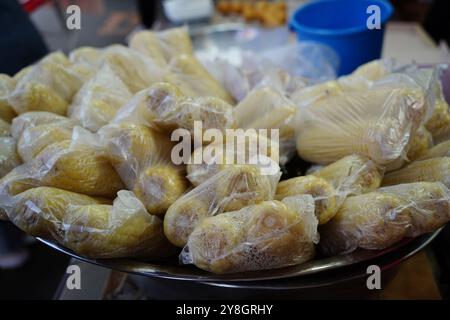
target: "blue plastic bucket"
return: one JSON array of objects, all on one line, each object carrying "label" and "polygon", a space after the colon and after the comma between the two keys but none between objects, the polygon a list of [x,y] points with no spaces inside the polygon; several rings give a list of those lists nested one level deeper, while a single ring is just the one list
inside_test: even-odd
[{"label": "blue plastic bucket", "polygon": [[[388,0],[321,0],[307,3],[296,10],[289,23],[291,29],[296,32],[299,41],[314,41],[326,45],[335,50],[340,59],[340,65],[338,71],[338,75],[348,74],[362,64],[372,60],[380,58],[381,54],[385,24],[391,16],[393,12],[393,8]],[[369,19],[375,12],[379,12],[379,16],[380,28],[369,29],[367,21],[373,22],[377,20]],[[379,10],[375,11],[367,9],[373,5],[378,6]]]}]

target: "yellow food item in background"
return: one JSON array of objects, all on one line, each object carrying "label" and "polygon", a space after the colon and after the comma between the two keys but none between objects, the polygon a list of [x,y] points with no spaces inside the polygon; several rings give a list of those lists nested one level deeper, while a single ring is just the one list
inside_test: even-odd
[{"label": "yellow food item in background", "polygon": [[442,142],[427,150],[428,151],[417,160],[423,160],[441,157],[449,157],[450,155],[450,140]]},{"label": "yellow food item in background", "polygon": [[14,139],[8,136],[2,136],[0,139],[0,178],[8,174],[13,169],[21,164],[20,158],[16,150],[16,143]]},{"label": "yellow food item in background", "polygon": [[7,122],[11,122],[16,115],[13,109],[8,101],[8,96],[14,89],[16,85],[16,81],[8,75],[4,74],[0,74],[0,119],[1,119]]},{"label": "yellow food item in background", "polygon": [[412,138],[412,140],[410,143],[410,147],[407,153],[407,157],[409,161],[413,161],[420,158],[427,153],[427,152],[433,145],[433,138],[430,132],[422,125],[421,125]]}]

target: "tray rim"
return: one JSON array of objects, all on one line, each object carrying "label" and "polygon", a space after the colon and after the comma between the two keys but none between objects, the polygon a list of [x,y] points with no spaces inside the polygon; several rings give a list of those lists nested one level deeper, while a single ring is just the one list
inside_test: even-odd
[{"label": "tray rim", "polygon": [[397,251],[405,247],[414,240],[418,240],[419,243],[412,247],[405,255],[405,259],[416,253],[430,243],[440,232],[444,228],[441,228],[433,232],[414,238],[407,238],[392,246],[383,250],[365,250],[359,249],[351,253],[322,259],[313,260],[299,265],[277,269],[223,275],[219,275],[204,271],[193,266],[169,266],[152,262],[147,262],[124,258],[116,259],[93,259],[78,254],[54,241],[37,237],[37,240],[60,252],[82,261],[106,268],[137,275],[171,280],[188,281],[195,281],[215,285],[219,285],[237,283],[275,280],[312,275],[349,266],[368,261],[385,256],[390,253]]}]

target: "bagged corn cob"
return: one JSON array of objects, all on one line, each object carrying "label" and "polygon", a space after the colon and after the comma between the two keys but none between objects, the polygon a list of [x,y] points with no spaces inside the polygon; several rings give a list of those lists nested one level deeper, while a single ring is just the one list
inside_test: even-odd
[{"label": "bagged corn cob", "polygon": [[13,109],[9,103],[8,98],[9,94],[13,91],[16,85],[16,81],[8,75],[4,74],[0,74],[0,119],[1,119],[7,122],[11,122],[16,115]]},{"label": "bagged corn cob", "polygon": [[187,28],[182,27],[180,28],[172,28],[162,32],[144,31],[135,32],[131,38],[129,44],[130,48],[134,49],[151,58],[154,62],[160,66],[164,66],[171,61],[172,58],[181,54],[192,54],[193,52],[192,44],[189,36]]},{"label": "bagged corn cob", "polygon": [[427,153],[427,152],[433,145],[433,139],[431,133],[424,127],[426,126],[421,125],[416,132],[412,138],[409,149],[407,153],[407,157],[409,161],[413,161],[420,158]]},{"label": "bagged corn cob", "polygon": [[201,121],[203,130],[212,129],[217,129],[225,133],[225,128],[233,128],[235,124],[232,112],[232,106],[225,102],[217,98],[211,97],[189,98],[184,96],[178,87],[168,83],[157,83],[146,90],[139,93],[118,111],[113,122],[118,123],[130,122],[155,127],[163,131],[170,131],[176,128],[182,128],[187,129],[194,137],[194,121]]},{"label": "bagged corn cob", "polygon": [[392,245],[406,237],[412,237],[438,229],[450,220],[450,192],[446,186],[438,182],[420,182],[414,183],[397,185],[392,187],[382,188],[375,192],[347,198],[334,218],[320,229],[321,240],[320,247],[328,256],[352,251],[359,247],[364,249],[377,250],[383,249]]},{"label": "bagged corn cob", "polygon": [[300,156],[309,161],[324,164],[328,164],[348,155],[356,153],[366,156],[378,164],[385,165],[402,158],[405,154],[410,142],[409,137],[413,135],[425,117],[426,112],[423,92],[418,86],[412,87],[399,87],[396,83],[392,89],[386,83],[382,85],[373,87],[369,90],[326,99],[304,109],[298,114],[297,135],[297,150]]},{"label": "bagged corn cob", "polygon": [[116,76],[109,65],[105,63],[93,78],[83,85],[83,86],[76,95],[68,110],[68,116],[76,121],[89,130],[95,132],[102,127],[110,122],[114,118],[115,114],[119,108],[132,98],[132,94],[118,76]]},{"label": "bagged corn cob", "polygon": [[169,255],[172,251],[162,232],[162,221],[158,218],[147,213],[141,202],[130,191],[120,191],[112,206],[109,200],[105,200],[54,188],[44,187],[36,187],[12,197],[3,196],[2,206],[7,213],[10,220],[20,228],[31,235],[54,239],[63,245],[79,254],[93,258],[107,258],[130,257],[153,258]]},{"label": "bagged corn cob", "polygon": [[246,129],[250,128],[259,129],[278,129],[280,141],[280,160],[281,164],[286,163],[290,158],[293,152],[294,146],[294,126],[293,122],[297,109],[294,103],[280,93],[269,87],[261,87],[253,90],[233,109],[234,117],[237,123],[237,127]]},{"label": "bagged corn cob", "polygon": [[377,165],[371,160],[366,157],[358,155],[350,155],[339,160],[327,166],[319,168],[309,174],[313,175],[326,180],[331,183],[338,192],[347,195],[356,195],[373,191],[380,187],[383,176],[383,168]]},{"label": "bagged corn cob", "polygon": [[44,125],[58,123],[62,126],[66,126],[71,123],[73,127],[75,125],[73,121],[66,117],[55,114],[55,113],[39,111],[32,112],[27,112],[20,115],[13,119],[11,127],[11,134],[14,138],[18,140],[21,136],[23,132],[27,129],[31,127],[35,127],[40,125]]},{"label": "bagged corn cob", "polygon": [[149,58],[136,51],[120,45],[114,45],[104,49],[102,53],[102,63],[107,64],[111,67],[113,71],[122,81],[128,88],[131,93],[136,93],[150,86],[154,83],[161,81],[165,71],[159,67]]},{"label": "bagged corn cob", "polygon": [[264,174],[258,165],[230,165],[183,196],[170,206],[164,218],[164,229],[166,237],[175,245],[181,247],[185,245],[189,236],[194,229],[204,218],[224,212],[237,210],[248,205],[258,203],[267,200],[273,199],[278,181],[280,177],[279,167],[274,164],[277,168],[276,173],[268,174]]},{"label": "bagged corn cob", "polygon": [[7,174],[16,167],[20,165],[21,161],[19,156],[16,151],[16,141],[12,137],[6,136],[1,136],[0,139],[0,178]]},{"label": "bagged corn cob", "polygon": [[[242,134],[236,134],[236,143],[234,137],[223,142],[221,141],[215,141],[205,147],[200,147],[194,150],[187,166],[187,177],[191,183],[196,187],[217,173],[223,170],[230,165],[249,163],[249,159],[255,159],[259,154],[263,156],[270,157],[275,163],[279,163],[279,147],[277,142],[257,133],[253,130]],[[202,161],[197,161],[198,158]]]},{"label": "bagged corn cob", "polygon": [[421,156],[418,160],[423,160],[435,158],[444,157],[450,157],[450,141],[445,141],[436,145],[428,150],[425,154]]},{"label": "bagged corn cob", "polygon": [[234,103],[233,99],[230,95],[221,85],[217,80],[213,78],[194,56],[190,54],[182,54],[173,58],[168,67],[168,71],[164,76],[164,81],[179,87],[183,94],[189,97],[213,97],[218,98],[230,104]]},{"label": "bagged corn cob", "polygon": [[333,218],[342,202],[343,198],[339,195],[334,187],[324,179],[313,176],[301,176],[282,181],[278,184],[275,197],[276,200],[281,200],[287,197],[297,195],[308,194],[312,196],[315,201],[315,213],[320,225],[327,223],[331,219]]},{"label": "bagged corn cob", "polygon": [[383,185],[387,186],[406,183],[422,181],[435,182],[441,182],[450,188],[450,158],[446,157],[438,157],[440,158],[435,158],[417,161],[414,162],[402,169],[386,174],[383,180]]},{"label": "bagged corn cob", "polygon": [[18,81],[14,91],[8,96],[8,101],[16,113],[19,114],[29,111],[47,111],[62,115],[66,114],[67,108],[73,96],[79,89],[84,81],[84,77],[71,69],[72,65],[65,55],[59,51],[48,55],[35,65]]},{"label": "bagged corn cob", "polygon": [[317,220],[314,215],[314,203],[312,197],[307,195],[286,198],[281,201],[272,200],[249,206],[237,211],[225,213],[202,220],[189,237],[187,246],[181,255],[181,262],[186,263],[192,263],[201,269],[220,274],[271,269],[300,264],[313,258],[315,251],[314,243],[318,241],[317,226]]},{"label": "bagged corn cob", "polygon": [[425,125],[432,135],[435,142],[439,143],[439,142],[447,140],[450,136],[450,115],[449,106],[445,100],[443,96],[441,91],[439,91],[435,101],[434,110],[431,118],[427,121]]},{"label": "bagged corn cob", "polygon": [[13,195],[37,186],[48,186],[94,196],[111,197],[115,197],[117,192],[125,187],[110,162],[108,154],[102,149],[87,144],[77,143],[76,133],[73,140],[68,140],[52,143],[45,148],[31,161],[16,168],[3,178],[2,183],[3,189],[8,189],[8,193]]},{"label": "bagged corn cob", "polygon": [[170,156],[173,143],[164,135],[154,130],[142,125],[137,125],[129,123],[124,123],[120,124],[113,124],[103,127],[98,133],[107,150],[112,163],[114,167],[124,183],[128,190],[132,190],[145,206],[148,211],[152,214],[160,215],[164,214],[169,206],[178,199],[187,188],[187,184],[183,175],[183,169],[174,165],[171,161]]}]

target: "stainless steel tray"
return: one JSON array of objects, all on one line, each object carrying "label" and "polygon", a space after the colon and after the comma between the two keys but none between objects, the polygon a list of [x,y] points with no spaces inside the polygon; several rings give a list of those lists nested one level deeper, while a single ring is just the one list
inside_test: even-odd
[{"label": "stainless steel tray", "polygon": [[341,268],[350,266],[375,259],[396,251],[401,252],[401,256],[406,258],[415,253],[423,248],[435,238],[441,230],[440,229],[432,233],[413,239],[405,239],[397,244],[384,250],[377,251],[363,250],[357,250],[349,254],[314,260],[300,265],[278,269],[244,273],[225,275],[217,275],[199,269],[193,266],[181,266],[174,263],[154,263],[141,261],[130,259],[92,259],[79,255],[72,251],[54,242],[40,238],[38,240],[51,247],[61,252],[83,261],[98,265],[103,267],[134,274],[157,278],[203,282],[220,283],[241,282],[272,280],[296,277],[316,274]]}]

